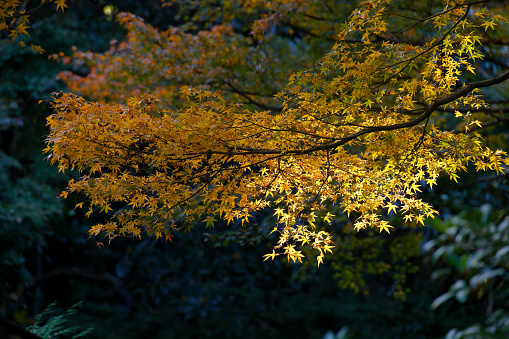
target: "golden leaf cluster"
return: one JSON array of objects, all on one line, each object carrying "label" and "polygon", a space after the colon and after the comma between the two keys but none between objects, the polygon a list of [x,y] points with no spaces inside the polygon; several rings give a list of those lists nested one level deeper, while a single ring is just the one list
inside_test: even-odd
[{"label": "golden leaf cluster", "polygon": [[[314,250],[319,264],[334,247],[331,235],[316,225],[332,223],[331,205],[340,205],[342,212],[355,218],[354,230],[370,228],[389,233],[392,227],[382,215],[398,213],[409,223],[422,224],[438,212],[418,196],[424,186],[433,187],[442,173],[454,180],[472,163],[478,170],[492,169],[500,173],[508,163],[505,152],[485,147],[478,133],[458,133],[444,128],[437,111],[449,109],[461,120],[464,110],[480,111],[488,106],[480,97],[480,88],[503,82],[509,77],[508,73],[489,80],[464,84],[461,79],[465,71],[473,73],[475,64],[481,57],[479,31],[489,28],[503,20],[469,4],[457,4],[445,1],[443,10],[411,24],[433,26],[434,32],[420,44],[399,43],[389,31],[387,8],[391,1],[379,0],[369,2],[354,10],[345,24],[337,28],[336,41],[316,66],[309,64],[299,70],[280,70],[278,76],[286,75],[288,80],[270,97],[255,89],[267,84],[262,76],[249,81],[246,71],[252,50],[229,25],[214,26],[210,30],[193,33],[174,28],[160,32],[132,15],[122,14],[118,19],[129,30],[126,41],[112,43],[110,50],[103,54],[75,51],[72,56],[54,56],[63,60],[88,63],[92,67],[89,76],[79,77],[69,72],[62,75],[72,90],[97,99],[94,103],[74,94],[55,94],[52,103],[54,114],[48,117],[49,134],[46,140],[48,157],[60,170],[75,169],[81,173],[79,180],[71,180],[62,195],[78,192],[88,197],[88,211],[114,212],[109,223],[93,226],[89,235],[103,234],[111,239],[117,236],[141,236],[144,232],[169,239],[177,227],[177,219],[183,216],[187,222],[205,222],[209,228],[218,220],[247,222],[254,212],[271,208],[274,212],[274,231],[280,236],[274,250],[266,259],[282,255],[295,262],[304,258],[303,246]],[[286,11],[269,18],[270,13],[253,23],[259,39],[268,23],[262,20],[283,20]],[[241,5],[231,1],[230,6],[239,10],[266,8],[267,1],[249,1]],[[298,1],[277,1],[289,13],[298,13],[306,8]],[[483,125],[477,118],[468,117],[465,128]],[[317,32],[324,27],[317,24],[308,28]]]}]

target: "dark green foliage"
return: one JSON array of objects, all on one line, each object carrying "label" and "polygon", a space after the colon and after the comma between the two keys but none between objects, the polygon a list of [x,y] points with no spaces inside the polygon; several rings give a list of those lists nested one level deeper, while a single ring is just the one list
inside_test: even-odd
[{"label": "dark green foliage", "polygon": [[[62,70],[62,66],[48,59],[47,55],[39,55],[5,42],[0,47],[0,315],[11,317],[15,315],[18,321],[23,323],[31,320],[25,316],[26,310],[30,316],[40,311],[40,304],[46,302],[40,294],[38,279],[45,271],[45,266],[55,260],[45,254],[48,239],[56,236],[65,239],[65,234],[62,230],[75,212],[57,198],[60,192],[59,187],[69,179],[57,173],[45,161],[40,147],[46,132],[45,119],[49,112],[45,103],[37,104],[41,100],[46,100],[50,92],[64,89],[57,79],[57,73]],[[69,51],[74,44],[87,49],[87,44],[92,48],[107,48],[109,40],[113,35],[104,35],[103,30],[117,35],[119,31],[110,23],[105,23],[100,20],[90,23],[88,31],[77,29],[85,19],[91,20],[97,17],[94,12],[102,13],[102,7],[97,4],[86,6],[78,5],[73,12],[55,14],[44,8],[32,14],[33,23],[27,43],[42,44],[47,52]],[[107,25],[112,29],[106,30]]]},{"label": "dark green foliage", "polygon": [[448,338],[501,338],[509,336],[509,316],[506,311],[509,306],[509,244],[509,216],[506,210],[493,210],[491,205],[485,204],[478,209],[471,211],[465,211],[446,220],[434,220],[430,225],[440,233],[438,237],[425,243],[423,248],[430,253],[432,262],[437,266],[430,279],[448,287],[447,291],[435,299],[431,306],[433,309],[451,307],[453,303],[458,302],[462,304],[469,302],[473,303],[485,311],[486,320],[479,319],[476,324],[465,329],[457,330],[451,330]]},{"label": "dark green foliage", "polygon": [[78,302],[60,315],[56,315],[54,310],[56,303],[55,301],[47,306],[43,312],[35,316],[35,323],[26,328],[28,331],[44,339],[57,338],[79,338],[84,337],[92,333],[93,329],[82,330],[78,327],[68,327],[66,324],[71,317],[77,313],[77,308],[83,303]]}]

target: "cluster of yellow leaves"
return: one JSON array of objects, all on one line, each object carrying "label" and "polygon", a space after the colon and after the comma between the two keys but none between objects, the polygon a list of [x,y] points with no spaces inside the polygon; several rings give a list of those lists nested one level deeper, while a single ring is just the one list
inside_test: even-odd
[{"label": "cluster of yellow leaves", "polygon": [[[57,12],[60,8],[62,11],[69,6],[66,5],[67,0],[41,0],[38,6],[34,8],[27,8],[29,1],[11,0],[0,0],[0,34],[8,33],[7,39],[0,42],[4,43],[9,40],[13,42],[17,41],[22,47],[26,47],[25,43],[22,39],[22,36],[29,36],[28,30],[30,27],[30,13],[34,12],[47,3],[55,3]],[[38,46],[31,44],[31,48],[34,53],[42,54],[44,51],[41,46]]]},{"label": "cluster of yellow leaves", "polygon": [[[410,45],[385,39],[375,44],[373,37],[390,35],[387,30],[386,0],[377,0],[355,10],[337,35],[338,40],[316,68],[307,68],[290,75],[288,85],[275,96],[282,104],[282,110],[255,110],[241,103],[242,94],[206,90],[206,80],[228,79],[228,71],[243,63],[246,50],[227,40],[235,34],[225,25],[194,35],[173,29],[161,33],[126,14],[121,19],[130,29],[128,39],[103,55],[77,53],[77,60],[90,60],[95,68],[87,78],[75,78],[71,73],[63,76],[83,94],[99,91],[99,98],[117,103],[91,102],[72,94],[55,95],[52,105],[55,113],[47,119],[51,132],[46,141],[50,162],[58,164],[60,171],[75,167],[83,175],[79,180],[70,182],[63,196],[73,192],[84,193],[90,203],[88,212],[116,210],[113,221],[92,227],[90,235],[104,234],[111,239],[117,236],[141,236],[142,232],[170,238],[178,216],[183,215],[187,221],[203,221],[212,226],[216,217],[231,222],[236,220],[247,221],[253,212],[267,208],[273,208],[276,221],[274,229],[280,236],[274,251],[264,258],[286,255],[289,260],[300,261],[305,254],[298,248],[305,246],[316,250],[318,265],[333,248],[330,234],[315,228],[316,222],[330,223],[334,217],[327,209],[332,204],[339,205],[346,214],[355,216],[354,230],[369,228],[388,232],[392,226],[380,216],[383,211],[401,214],[408,223],[420,224],[437,213],[431,206],[417,197],[423,185],[434,186],[441,172],[455,180],[470,162],[480,169],[493,169],[500,173],[508,162],[505,153],[484,147],[478,133],[451,133],[434,124],[432,113],[440,106],[477,109],[486,106],[475,91],[461,92],[460,76],[464,70],[472,72],[472,64],[479,58],[477,29],[484,27],[468,20],[469,5],[446,4],[446,9],[418,23],[436,27],[435,34],[424,44]],[[134,95],[142,82],[155,94],[121,98],[121,90]],[[144,40],[163,47],[157,54],[145,53]],[[182,87],[170,98],[169,93],[181,82],[200,85]],[[196,54],[182,55],[182,44],[194,50]],[[118,82],[98,78],[112,72]],[[141,77],[144,81],[132,81],[133,77]]]}]

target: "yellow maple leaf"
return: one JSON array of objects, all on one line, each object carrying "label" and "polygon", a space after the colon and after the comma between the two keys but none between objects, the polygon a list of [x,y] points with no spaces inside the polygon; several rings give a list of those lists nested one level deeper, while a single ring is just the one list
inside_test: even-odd
[{"label": "yellow maple leaf", "polygon": [[396,209],[399,207],[391,202],[388,203],[388,204],[383,207],[388,208],[388,210],[387,214],[390,214],[392,210],[395,214],[396,212],[397,214]]},{"label": "yellow maple leaf", "polygon": [[269,254],[264,255],[263,257],[265,258],[264,261],[268,260],[270,257],[273,261],[275,257],[275,256],[279,255],[275,253],[275,250],[273,250],[273,252]]},{"label": "yellow maple leaf", "polygon": [[64,9],[64,8],[68,8],[68,6],[66,4],[66,0],[56,0],[57,12],[59,8],[60,9],[61,9],[63,13]]}]

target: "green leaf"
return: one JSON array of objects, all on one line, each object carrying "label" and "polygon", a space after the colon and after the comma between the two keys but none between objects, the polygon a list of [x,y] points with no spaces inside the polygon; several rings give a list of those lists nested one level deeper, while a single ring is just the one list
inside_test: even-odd
[{"label": "green leaf", "polygon": [[485,270],[485,271],[475,275],[470,279],[469,283],[472,288],[475,288],[480,285],[497,276],[505,275],[506,271],[506,270],[502,268],[497,268],[499,269],[491,270]]},{"label": "green leaf", "polygon": [[452,227],[452,225],[444,221],[439,218],[433,218],[435,219],[429,218],[428,219],[426,222],[426,224],[430,226],[434,229],[440,233],[445,233],[445,232],[448,228]]},{"label": "green leaf", "polygon": [[435,310],[441,305],[448,300],[454,296],[454,293],[450,292],[446,292],[434,300],[432,304],[431,305],[431,309]]}]

